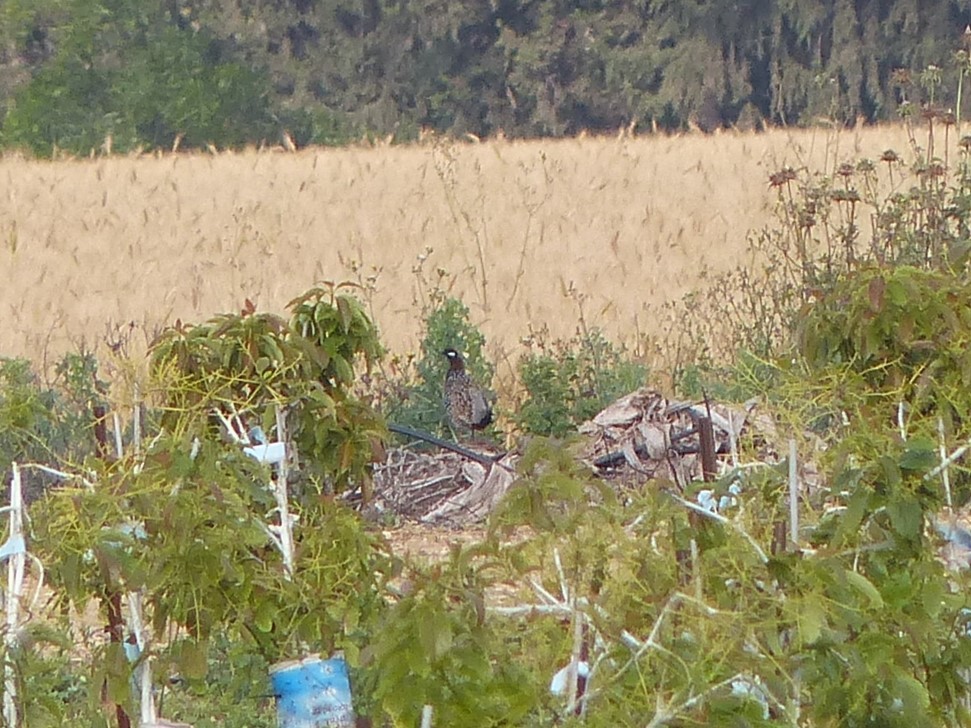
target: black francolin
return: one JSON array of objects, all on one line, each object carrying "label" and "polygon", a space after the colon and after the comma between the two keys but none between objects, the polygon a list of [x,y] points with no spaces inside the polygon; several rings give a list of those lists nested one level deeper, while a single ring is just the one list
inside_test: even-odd
[{"label": "black francolin", "polygon": [[443,353],[450,361],[450,367],[446,375],[444,387],[444,404],[446,413],[452,426],[456,431],[467,430],[473,431],[484,429],[492,422],[493,414],[491,407],[484,391],[475,385],[466,370],[463,358],[455,349],[448,348]]}]

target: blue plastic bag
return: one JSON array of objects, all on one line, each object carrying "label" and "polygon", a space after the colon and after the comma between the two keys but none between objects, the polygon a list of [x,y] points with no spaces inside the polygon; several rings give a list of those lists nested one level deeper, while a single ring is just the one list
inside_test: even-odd
[{"label": "blue plastic bag", "polygon": [[277,664],[269,671],[274,693],[277,699],[277,711],[280,728],[353,728],[355,721],[346,663],[342,657],[338,656],[324,660],[318,654],[307,658]]}]

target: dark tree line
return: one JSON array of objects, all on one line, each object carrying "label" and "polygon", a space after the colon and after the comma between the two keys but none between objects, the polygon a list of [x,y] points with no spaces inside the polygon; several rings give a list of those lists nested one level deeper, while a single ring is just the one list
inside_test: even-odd
[{"label": "dark tree line", "polygon": [[910,69],[916,77],[933,63],[945,74],[936,91],[938,103],[951,104],[957,84],[955,56],[971,17],[971,0],[818,0],[574,0],[18,0],[6,0],[0,7],[0,142],[48,154],[54,146],[79,151],[97,148],[110,134],[115,148],[215,144],[222,146],[277,139],[285,129],[300,143],[335,143],[365,133],[411,139],[423,128],[454,134],[537,136],[611,130],[635,124],[639,129],[757,125],[763,122],[801,124],[825,117],[847,121],[892,119],[904,94],[898,69]]}]

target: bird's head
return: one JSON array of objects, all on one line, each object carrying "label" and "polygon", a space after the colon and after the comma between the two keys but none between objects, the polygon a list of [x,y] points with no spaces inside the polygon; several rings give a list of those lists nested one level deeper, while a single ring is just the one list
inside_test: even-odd
[{"label": "bird's head", "polygon": [[452,369],[460,369],[464,368],[464,363],[462,358],[458,351],[452,348],[448,348],[443,351],[443,355],[449,360]]}]

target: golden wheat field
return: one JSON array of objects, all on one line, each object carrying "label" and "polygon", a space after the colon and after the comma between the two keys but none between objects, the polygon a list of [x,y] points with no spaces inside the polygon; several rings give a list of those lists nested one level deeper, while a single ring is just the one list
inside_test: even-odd
[{"label": "golden wheat field", "polygon": [[136,345],[176,318],[198,322],[216,313],[238,310],[248,297],[262,310],[282,312],[287,301],[319,281],[357,280],[369,285],[361,291],[391,352],[414,351],[420,336],[420,302],[436,284],[465,300],[497,360],[509,361],[530,327],[548,326],[552,336],[572,336],[580,316],[620,343],[662,334],[661,304],[705,283],[706,274],[730,268],[745,260],[747,232],[769,222],[774,199],[766,178],[783,164],[821,169],[860,155],[877,156],[886,148],[906,150],[905,129],[897,126],[847,130],[776,130],[759,134],[591,137],[545,141],[427,142],[413,146],[313,148],[290,154],[254,150],[238,153],[113,157],[48,162],[9,157],[0,160],[0,356],[27,356],[41,363],[82,342],[89,348],[101,345],[109,329],[134,325]]}]

